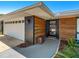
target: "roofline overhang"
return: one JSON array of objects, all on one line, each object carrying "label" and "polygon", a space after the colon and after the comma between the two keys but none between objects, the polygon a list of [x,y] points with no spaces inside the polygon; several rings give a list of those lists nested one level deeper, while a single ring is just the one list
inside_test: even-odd
[{"label": "roofline overhang", "polygon": [[[43,10],[51,16],[54,17],[53,12],[49,10],[49,9],[43,2],[39,2],[35,4],[30,6],[25,7],[15,11],[9,13],[4,15],[4,16],[1,16],[1,18],[5,17],[5,16],[14,15],[20,12],[21,12],[25,11],[30,10],[37,7],[41,8]],[[28,13],[27,12],[27,14],[28,14]]]},{"label": "roofline overhang", "polygon": [[72,17],[79,17],[79,10],[70,10],[68,11],[60,12],[55,15],[55,18],[59,18]]},{"label": "roofline overhang", "polygon": [[20,12],[32,9],[38,7],[42,8],[42,9],[50,15],[53,16],[51,15],[55,16],[52,14],[54,14],[43,2],[39,2],[33,5],[28,6],[15,11],[9,13],[6,15],[11,14],[13,14],[17,12]]}]

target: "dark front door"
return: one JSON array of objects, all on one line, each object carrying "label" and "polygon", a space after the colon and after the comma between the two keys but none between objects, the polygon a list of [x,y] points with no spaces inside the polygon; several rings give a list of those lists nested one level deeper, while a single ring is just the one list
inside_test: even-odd
[{"label": "dark front door", "polygon": [[47,36],[51,36],[54,37],[59,38],[59,20],[58,19],[56,20],[47,20],[46,26],[47,24],[46,28],[47,32],[46,30],[47,34],[46,32]]}]

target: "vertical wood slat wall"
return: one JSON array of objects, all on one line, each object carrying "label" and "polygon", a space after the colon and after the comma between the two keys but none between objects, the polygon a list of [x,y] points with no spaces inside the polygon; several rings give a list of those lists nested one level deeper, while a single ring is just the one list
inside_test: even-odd
[{"label": "vertical wood slat wall", "polygon": [[59,31],[60,39],[65,40],[69,39],[71,37],[75,38],[76,34],[76,20],[77,22],[76,17],[66,17],[64,18],[60,18],[59,23]]},{"label": "vertical wood slat wall", "polygon": [[34,31],[35,35],[35,39],[40,36],[45,36],[46,23],[46,21],[45,20],[40,18],[36,16],[35,17],[35,24],[34,22],[35,26],[35,29],[34,27],[35,33]]}]

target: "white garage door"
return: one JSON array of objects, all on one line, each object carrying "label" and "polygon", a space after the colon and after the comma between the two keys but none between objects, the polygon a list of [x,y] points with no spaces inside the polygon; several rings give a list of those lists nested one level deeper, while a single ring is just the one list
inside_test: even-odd
[{"label": "white garage door", "polygon": [[25,32],[24,27],[24,23],[21,21],[25,19],[24,18],[15,18],[11,20],[5,20],[4,23],[4,34],[14,37],[18,39],[24,40],[25,36],[24,38],[24,30]]}]

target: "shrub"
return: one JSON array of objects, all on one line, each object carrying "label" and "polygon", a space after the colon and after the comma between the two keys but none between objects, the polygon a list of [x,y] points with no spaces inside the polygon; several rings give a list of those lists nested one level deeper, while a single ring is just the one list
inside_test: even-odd
[{"label": "shrub", "polygon": [[61,51],[59,51],[57,55],[58,55],[63,58],[78,58],[79,56],[79,51],[78,53],[79,49],[76,45],[76,40],[73,38],[69,38],[67,42],[68,43],[65,48]]},{"label": "shrub", "polygon": [[70,47],[75,47],[76,41],[74,38],[69,38],[67,42],[69,43],[67,45]]}]

